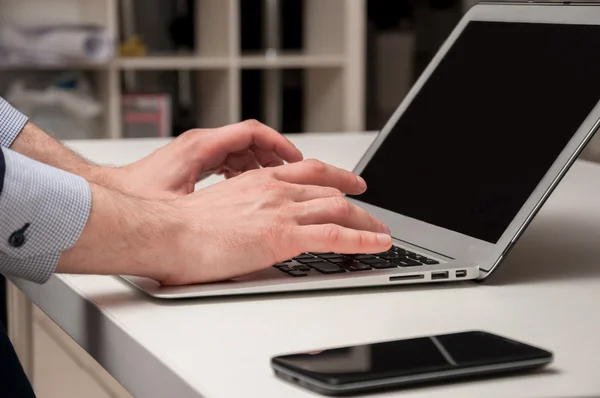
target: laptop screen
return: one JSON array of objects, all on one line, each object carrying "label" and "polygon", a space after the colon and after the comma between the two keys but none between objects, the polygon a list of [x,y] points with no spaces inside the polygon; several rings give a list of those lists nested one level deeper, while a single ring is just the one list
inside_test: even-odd
[{"label": "laptop screen", "polygon": [[387,136],[361,174],[368,184],[368,190],[356,199],[390,211],[491,243],[496,243],[565,146],[600,99],[600,26],[471,21],[467,26]]}]

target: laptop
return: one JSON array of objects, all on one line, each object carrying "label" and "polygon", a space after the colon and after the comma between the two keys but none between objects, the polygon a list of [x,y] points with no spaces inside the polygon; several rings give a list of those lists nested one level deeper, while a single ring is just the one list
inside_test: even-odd
[{"label": "laptop", "polygon": [[126,280],[150,295],[161,298],[200,297],[463,281],[485,281],[498,268],[514,244],[598,128],[600,116],[600,5],[572,3],[504,3],[478,3],[466,13],[373,142],[354,170],[367,181],[368,191],[359,196],[348,196],[348,200],[362,207],[390,227],[394,245],[390,251],[376,255],[325,253],[306,253],[265,270],[224,282],[176,287],[164,287],[150,279],[124,276]]}]

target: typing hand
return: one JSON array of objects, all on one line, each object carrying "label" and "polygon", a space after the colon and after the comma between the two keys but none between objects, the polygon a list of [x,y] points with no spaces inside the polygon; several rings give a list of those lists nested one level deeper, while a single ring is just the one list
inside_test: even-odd
[{"label": "typing hand", "polygon": [[297,162],[302,160],[302,154],[291,142],[274,130],[256,121],[250,120],[244,122],[213,129],[196,129],[185,132],[170,143],[137,162],[124,167],[108,171],[108,186],[139,197],[167,199],[171,199],[194,192],[194,187],[197,182],[215,173],[224,174],[228,179],[249,170],[282,165],[286,162]]},{"label": "typing hand", "polygon": [[389,229],[362,209],[346,201],[341,193],[359,194],[365,191],[366,185],[363,180],[351,173],[314,160],[307,161],[248,172],[190,195],[181,197],[165,205],[169,207],[167,217],[177,223],[176,233],[168,247],[174,249],[160,257],[164,274],[154,277],[164,284],[171,285],[208,282],[228,279],[263,269],[304,252],[376,253],[388,250],[391,245]]}]

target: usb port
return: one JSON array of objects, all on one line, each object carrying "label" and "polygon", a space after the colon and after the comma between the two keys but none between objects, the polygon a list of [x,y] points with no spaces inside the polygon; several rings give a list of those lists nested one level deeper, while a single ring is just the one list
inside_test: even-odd
[{"label": "usb port", "polygon": [[457,270],[455,274],[457,278],[463,278],[467,276],[467,271],[465,270]]},{"label": "usb port", "polygon": [[448,279],[449,275],[450,274],[446,271],[442,271],[444,272],[433,272],[431,275],[432,280]]}]

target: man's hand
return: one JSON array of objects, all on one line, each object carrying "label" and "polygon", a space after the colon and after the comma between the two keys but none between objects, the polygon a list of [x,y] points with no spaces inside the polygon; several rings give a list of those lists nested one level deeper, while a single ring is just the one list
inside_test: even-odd
[{"label": "man's hand", "polygon": [[388,250],[391,245],[389,229],[362,209],[346,201],[341,193],[360,194],[367,188],[365,182],[353,174],[313,160],[259,171],[253,171],[174,201],[171,213],[180,225],[170,267],[158,279],[164,284],[181,284],[216,281],[235,277],[266,268],[276,263],[306,252],[376,253]]},{"label": "man's hand", "polygon": [[174,198],[181,195],[192,193],[197,182],[215,173],[224,174],[228,179],[247,171],[264,167],[273,167],[282,165],[286,162],[297,162],[302,160],[302,154],[290,141],[274,130],[256,121],[250,120],[243,122],[214,129],[196,129],[185,132],[170,143],[137,162],[121,168],[103,170],[108,173],[105,178],[106,185],[136,196],[151,198]]},{"label": "man's hand", "polygon": [[139,161],[125,167],[115,168],[97,166],[89,163],[31,123],[27,123],[11,146],[12,150],[39,161],[81,176],[92,183],[139,197],[155,199],[170,199],[193,192],[196,183],[214,173],[224,174],[228,178],[259,167],[271,167],[302,160],[302,155],[298,149],[283,136],[274,130],[254,120],[243,122],[214,129],[195,129],[184,133],[165,146]]},{"label": "man's hand", "polygon": [[344,200],[342,193],[359,194],[365,191],[366,183],[354,174],[313,160],[252,171],[171,201],[149,201],[116,194],[95,186],[92,214],[80,239],[74,247],[64,252],[59,263],[58,272],[124,274],[149,277],[168,285],[203,283],[229,279],[260,270],[305,252],[376,253],[388,250],[392,243],[388,228],[360,208]]}]

